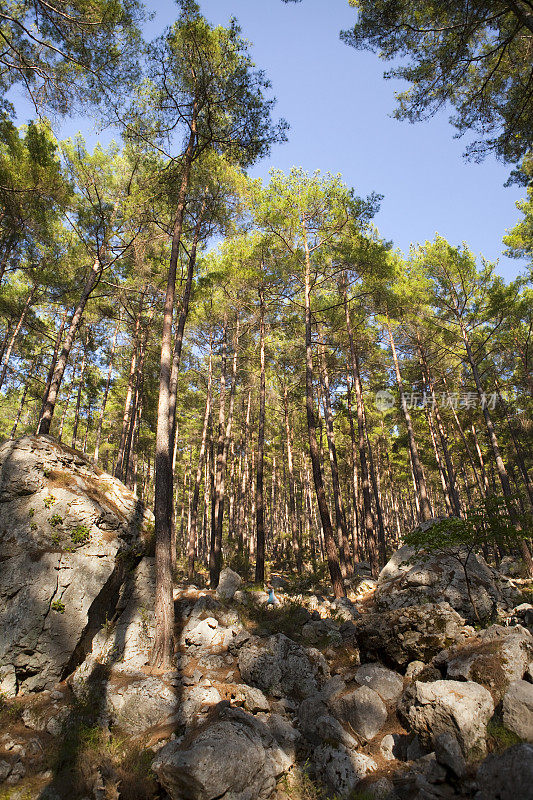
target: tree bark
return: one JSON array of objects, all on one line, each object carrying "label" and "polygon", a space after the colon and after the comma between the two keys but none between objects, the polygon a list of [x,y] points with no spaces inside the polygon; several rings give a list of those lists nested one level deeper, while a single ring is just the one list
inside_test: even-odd
[{"label": "tree bark", "polygon": [[208,383],[204,418],[198,462],[191,506],[191,518],[188,545],[188,577],[191,582],[194,578],[194,570],[196,547],[198,507],[201,481],[206,451],[209,422],[211,415],[212,389],[212,336],[210,340],[210,345],[208,369]]},{"label": "tree bark", "polygon": [[56,364],[48,392],[43,398],[43,407],[37,431],[38,434],[49,434],[52,420],[61,384],[75,338],[78,331],[85,307],[102,274],[103,266],[101,259],[101,254],[98,254],[92,266],[84,286],[79,302],[75,309],[58,359]]},{"label": "tree bark", "polygon": [[120,315],[114,331],[110,352],[108,370],[97,427],[96,436],[95,448],[93,457],[95,461],[98,461],[103,423],[111,381],[114,357],[117,339],[121,324],[122,321]]},{"label": "tree bark", "polygon": [[196,145],[196,124],[197,106],[195,102],[187,148],[184,157],[184,162],[173,230],[172,244],[164,308],[161,347],[159,393],[157,420],[155,467],[155,528],[156,542],[155,637],[151,658],[152,666],[167,668],[171,665],[174,647],[174,611],[172,578],[171,529],[173,506],[172,437],[169,421],[171,364],[172,360],[172,334],[177,268],[184,218],[186,197]]},{"label": "tree bark", "polygon": [[265,324],[264,315],[265,311],[264,288],[262,284],[259,289],[260,319],[260,382],[259,405],[258,433],[256,479],[256,554],[255,577],[256,583],[263,583],[265,578],[265,538],[264,515],[264,451],[266,380],[265,373]]},{"label": "tree bark", "polygon": [[414,477],[419,497],[420,509],[421,516],[423,521],[429,521],[432,517],[432,512],[428,497],[427,488],[422,466],[419,455],[414,432],[404,392],[397,354],[390,324],[387,324],[397,383],[400,395],[402,409],[407,428],[409,445],[411,456]]},{"label": "tree bark", "polygon": [[311,269],[310,256],[305,219],[302,215],[301,222],[304,239],[305,261],[305,337],[306,359],[306,410],[309,444],[312,469],[316,495],[321,519],[330,576],[335,597],[343,597],[346,593],[340,568],[339,558],[325,492],[316,431],[317,426],[313,398],[313,365],[312,342],[311,289]]},{"label": "tree bark", "polygon": [[9,341],[5,354],[3,367],[0,376],[0,390],[3,385],[5,379],[12,350],[17,337],[23,324],[26,315],[36,291],[37,287],[34,285],[29,293],[24,306],[14,330]]}]

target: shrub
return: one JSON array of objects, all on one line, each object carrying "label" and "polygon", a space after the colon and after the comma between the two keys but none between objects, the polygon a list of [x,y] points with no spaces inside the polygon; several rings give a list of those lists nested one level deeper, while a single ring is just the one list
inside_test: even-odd
[{"label": "shrub", "polygon": [[66,608],[64,603],[60,600],[56,600],[51,603],[51,609],[57,612],[62,614],[64,613]]}]

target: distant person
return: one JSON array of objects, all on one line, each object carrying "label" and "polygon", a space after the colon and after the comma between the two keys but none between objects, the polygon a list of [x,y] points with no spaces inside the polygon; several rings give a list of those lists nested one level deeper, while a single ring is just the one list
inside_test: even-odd
[{"label": "distant person", "polygon": [[268,596],[267,604],[276,607],[280,606],[280,600],[275,596],[274,589],[271,584],[267,584],[266,589]]}]

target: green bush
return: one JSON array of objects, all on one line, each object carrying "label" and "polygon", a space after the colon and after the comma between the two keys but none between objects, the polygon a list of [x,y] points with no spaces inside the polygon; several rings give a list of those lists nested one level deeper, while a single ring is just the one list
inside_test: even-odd
[{"label": "green bush", "polygon": [[70,532],[70,537],[74,545],[81,545],[85,544],[89,541],[90,537],[90,530],[88,526],[84,525],[79,525]]},{"label": "green bush", "polygon": [[63,614],[65,611],[66,607],[64,603],[60,600],[56,600],[51,603],[51,609],[59,613]]}]

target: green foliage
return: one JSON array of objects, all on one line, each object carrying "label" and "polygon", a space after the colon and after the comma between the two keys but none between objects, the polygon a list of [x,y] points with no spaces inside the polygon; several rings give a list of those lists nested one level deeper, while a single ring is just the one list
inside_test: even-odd
[{"label": "green foliage", "polygon": [[503,497],[489,495],[484,502],[467,510],[463,518],[451,517],[430,525],[425,529],[417,528],[405,536],[404,543],[418,551],[436,551],[440,550],[458,552],[464,549],[467,553],[479,551],[485,544],[495,544],[506,547],[516,546],[519,542],[531,534],[527,527],[528,516],[523,515],[524,530],[518,530],[510,520],[507,507]]},{"label": "green foliage", "polygon": [[49,518],[49,523],[52,527],[56,527],[62,524],[63,520],[63,519],[60,514],[56,513]]},{"label": "green foliage", "polygon": [[51,609],[61,614],[65,612],[66,608],[65,604],[60,600],[56,600],[51,603]]},{"label": "green foliage", "polygon": [[467,148],[467,154],[478,160],[488,151],[493,151],[506,162],[517,163],[531,148],[531,132],[533,128],[533,107],[530,80],[530,50],[533,39],[533,21],[530,9],[520,3],[508,3],[496,0],[480,3],[463,4],[449,0],[440,3],[379,0],[349,0],[357,8],[358,16],[354,28],[341,34],[344,41],[357,48],[377,51],[382,59],[397,62],[384,76],[390,78],[400,78],[410,83],[409,88],[398,94],[397,118],[413,121],[426,119],[447,104],[453,105],[457,113],[451,120],[461,134],[471,130],[480,137]]},{"label": "green foliage", "polygon": [[90,529],[85,525],[79,525],[70,532],[70,537],[74,545],[83,545],[87,543],[90,539]]},{"label": "green foliage", "polygon": [[45,508],[50,509],[52,505],[56,502],[57,498],[55,496],[51,495],[45,498],[44,497],[43,503],[45,507]]}]

